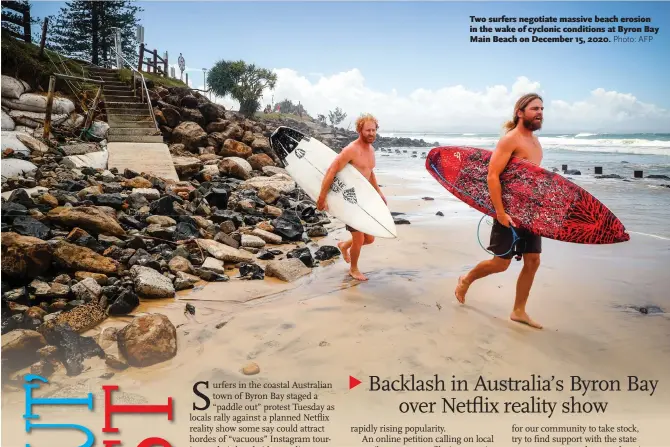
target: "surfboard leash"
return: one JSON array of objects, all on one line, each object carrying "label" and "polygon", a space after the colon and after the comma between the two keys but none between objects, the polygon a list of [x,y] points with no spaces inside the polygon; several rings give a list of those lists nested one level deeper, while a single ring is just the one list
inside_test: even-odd
[{"label": "surfboard leash", "polygon": [[[479,235],[481,223],[486,217],[492,217],[485,213],[480,220],[477,229],[477,239],[480,246],[488,253],[494,256],[503,257],[509,254],[514,248],[516,244],[520,239],[513,226],[509,227],[512,233],[513,239],[509,250],[503,254],[498,255],[488,250],[482,243]],[[436,168],[431,160],[429,163],[432,169],[445,183],[450,185],[464,195],[469,197],[483,208],[488,209],[494,215],[495,211],[479,200],[454,185],[450,182],[446,180]],[[517,256],[517,260],[520,260],[519,256]]]}]

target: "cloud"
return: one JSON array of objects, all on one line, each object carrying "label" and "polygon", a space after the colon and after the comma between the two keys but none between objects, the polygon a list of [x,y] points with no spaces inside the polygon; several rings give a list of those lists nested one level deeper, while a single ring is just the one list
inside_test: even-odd
[{"label": "cloud", "polygon": [[[380,91],[367,84],[363,74],[358,68],[327,76],[321,75],[315,80],[313,72],[305,76],[291,69],[274,69],[279,78],[274,91],[266,91],[261,101],[263,107],[274,99],[275,103],[287,98],[296,103],[300,101],[307,111],[314,117],[339,107],[348,114],[340,126],[347,127],[359,114],[367,112],[376,115],[380,122],[381,131],[493,132],[498,133],[506,120],[511,118],[514,104],[520,95],[529,92],[537,92],[545,98],[545,132],[637,132],[670,131],[670,112],[655,105],[641,102],[632,94],[605,90],[601,88],[586,93],[581,101],[569,102],[552,96],[552,92],[544,91],[540,82],[521,76],[511,85],[493,85],[481,90],[470,90],[461,85],[445,86],[435,90],[419,88],[404,96],[399,95],[394,89],[390,91]],[[237,102],[229,98],[218,98],[218,102],[229,108],[237,109]]]}]

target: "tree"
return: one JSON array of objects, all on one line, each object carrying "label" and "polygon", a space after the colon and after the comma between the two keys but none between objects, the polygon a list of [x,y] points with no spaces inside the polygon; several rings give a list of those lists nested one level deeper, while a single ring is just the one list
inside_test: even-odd
[{"label": "tree", "polygon": [[277,79],[277,75],[269,70],[241,61],[231,61],[219,60],[210,70],[207,76],[207,82],[214,94],[221,97],[229,95],[240,103],[240,112],[249,118],[260,109],[260,100],[266,88],[274,89]]},{"label": "tree", "polygon": [[346,118],[347,114],[342,111],[338,106],[334,111],[329,111],[328,114],[329,114],[328,118],[330,121],[333,128],[337,125],[339,124]]},{"label": "tree", "polygon": [[71,57],[77,57],[88,60],[97,65],[113,59],[114,35],[116,27],[121,31],[122,53],[125,59],[132,65],[137,65],[137,42],[135,36],[136,26],[140,23],[136,13],[144,11],[132,1],[92,1],[75,0],[65,3],[57,17],[50,17],[49,22],[54,24],[50,27],[48,48]]},{"label": "tree", "polygon": [[326,125],[326,116],[322,114],[318,114],[317,117],[318,122],[322,124]]}]

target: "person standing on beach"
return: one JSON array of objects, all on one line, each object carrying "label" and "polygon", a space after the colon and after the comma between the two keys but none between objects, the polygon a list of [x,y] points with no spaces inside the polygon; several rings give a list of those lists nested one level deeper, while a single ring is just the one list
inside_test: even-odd
[{"label": "person standing on beach", "polygon": [[493,258],[481,262],[465,275],[460,277],[454,294],[462,305],[469,287],[473,282],[492,274],[504,272],[509,267],[512,257],[522,255],[524,264],[517,281],[515,303],[510,317],[512,321],[523,323],[540,330],[543,326],[532,320],[528,315],[525,308],[535,275],[540,265],[541,237],[521,229],[515,229],[520,239],[513,249],[513,236],[509,225],[517,227],[513,220],[505,211],[502,200],[500,176],[512,156],[519,157],[538,165],[542,162],[543,152],[539,140],[533,133],[542,127],[544,106],[542,98],[535,93],[522,96],[515,104],[513,119],[505,124],[506,133],[499,141],[490,159],[488,175],[488,185],[491,199],[497,216],[491,232],[489,250],[495,254]]},{"label": "person standing on beach", "polygon": [[[368,113],[359,117],[356,122],[356,127],[359,137],[344,148],[337,156],[326,173],[322,182],[321,190],[317,202],[317,210],[327,210],[326,197],[337,173],[350,163],[368,180],[379,194],[385,203],[388,203],[378,184],[374,173],[375,161],[375,154],[372,144],[376,139],[376,135],[378,128],[378,122],[376,118]],[[350,264],[349,274],[355,279],[363,281],[368,279],[359,271],[358,262],[362,246],[372,244],[375,238],[371,235],[365,234],[347,225],[346,229],[351,233],[351,239],[337,243],[346,262]]]}]

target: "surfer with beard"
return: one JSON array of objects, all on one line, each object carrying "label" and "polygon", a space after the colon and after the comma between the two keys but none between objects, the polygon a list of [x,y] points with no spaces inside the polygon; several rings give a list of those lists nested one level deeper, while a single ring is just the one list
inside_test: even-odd
[{"label": "surfer with beard", "polygon": [[[356,122],[356,127],[359,137],[343,149],[330,166],[323,179],[320,194],[316,204],[318,210],[327,210],[326,197],[337,173],[350,163],[368,180],[386,204],[386,199],[380,189],[373,170],[375,166],[375,153],[372,144],[375,140],[379,122],[371,115],[367,114],[359,117]],[[346,229],[351,233],[351,240],[339,242],[338,246],[346,262],[351,264],[349,273],[353,278],[362,281],[366,281],[367,277],[361,273],[358,267],[358,261],[362,246],[374,243],[374,236],[363,233],[347,225]]]},{"label": "surfer with beard", "polygon": [[536,94],[527,94],[518,99],[515,105],[513,119],[505,124],[506,134],[501,138],[492,154],[489,165],[488,178],[489,193],[497,216],[491,232],[489,250],[495,254],[493,259],[482,261],[465,275],[460,277],[454,294],[462,305],[469,287],[475,281],[495,273],[504,272],[509,267],[512,257],[522,255],[524,264],[517,281],[515,302],[510,318],[513,321],[526,324],[539,330],[543,326],[532,320],[526,312],[526,304],[535,276],[540,264],[541,237],[515,227],[519,240],[512,251],[513,236],[509,225],[516,226],[513,220],[505,211],[502,200],[500,176],[512,156],[524,159],[540,166],[543,154],[539,139],[532,133],[542,127],[544,106],[542,98]]}]

